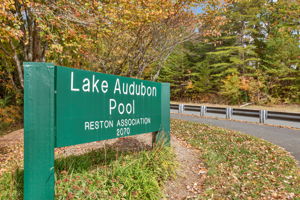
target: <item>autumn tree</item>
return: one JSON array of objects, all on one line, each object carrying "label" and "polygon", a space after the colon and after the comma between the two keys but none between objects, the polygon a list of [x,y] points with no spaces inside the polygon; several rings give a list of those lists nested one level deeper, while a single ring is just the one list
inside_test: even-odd
[{"label": "autumn tree", "polygon": [[177,45],[197,36],[196,28],[200,26],[201,20],[190,10],[191,6],[202,4],[204,0],[188,0],[172,1],[148,0],[144,1],[132,0],[95,1],[81,0],[77,1],[63,0],[53,0],[47,1],[29,0],[25,1],[17,0],[2,0],[0,7],[0,67],[1,71],[0,94],[2,108],[9,105],[22,105],[23,73],[22,62],[52,62],[58,65],[68,66],[102,72],[156,80],[166,59]]}]

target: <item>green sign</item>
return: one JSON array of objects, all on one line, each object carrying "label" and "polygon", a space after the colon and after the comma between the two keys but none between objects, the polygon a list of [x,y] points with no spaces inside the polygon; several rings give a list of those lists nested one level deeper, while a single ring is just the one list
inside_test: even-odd
[{"label": "green sign", "polygon": [[62,67],[56,67],[56,114],[57,120],[56,125],[57,129],[56,138],[56,146],[59,147],[87,142],[95,141],[127,136],[142,133],[153,132],[160,129],[161,119],[161,84],[153,82],[99,73]]},{"label": "green sign", "polygon": [[48,63],[24,63],[24,79],[25,83],[24,98],[24,200],[54,199],[54,148],[127,136],[138,134],[153,132],[156,139],[161,139],[165,144],[169,143],[170,122],[169,103],[170,93],[169,84],[165,83],[159,83],[124,77],[93,72],[58,66]]}]

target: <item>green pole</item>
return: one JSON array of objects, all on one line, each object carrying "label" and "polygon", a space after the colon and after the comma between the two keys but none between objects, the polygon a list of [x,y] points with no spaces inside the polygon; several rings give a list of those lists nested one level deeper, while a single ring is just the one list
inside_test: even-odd
[{"label": "green pole", "polygon": [[56,70],[54,65],[49,63],[24,63],[24,200],[50,200],[54,199],[54,158],[55,136],[55,72]]},{"label": "green pole", "polygon": [[169,146],[170,144],[170,84],[168,83],[162,83],[161,92],[161,130],[154,134],[154,137],[155,143],[162,143],[165,145]]}]

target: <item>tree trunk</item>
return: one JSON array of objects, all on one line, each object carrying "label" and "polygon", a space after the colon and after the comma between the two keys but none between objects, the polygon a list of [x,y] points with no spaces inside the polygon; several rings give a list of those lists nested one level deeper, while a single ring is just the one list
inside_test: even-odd
[{"label": "tree trunk", "polygon": [[159,67],[159,68],[155,74],[152,79],[152,81],[156,81],[160,74],[160,73],[162,66],[161,64]]},{"label": "tree trunk", "polygon": [[23,89],[24,87],[23,73],[20,59],[19,59],[17,51],[12,41],[10,41],[10,44],[13,51],[13,58],[16,64],[18,75],[20,84]]}]

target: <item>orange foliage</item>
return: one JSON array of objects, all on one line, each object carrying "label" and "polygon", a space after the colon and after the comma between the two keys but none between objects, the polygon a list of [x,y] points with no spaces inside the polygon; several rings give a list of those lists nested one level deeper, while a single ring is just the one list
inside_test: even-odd
[{"label": "orange foliage", "polygon": [[21,109],[19,106],[6,106],[8,107],[0,108],[0,117],[1,121],[0,125],[3,126],[9,126],[20,122],[22,118]]}]

